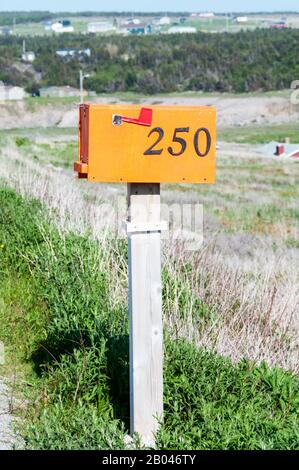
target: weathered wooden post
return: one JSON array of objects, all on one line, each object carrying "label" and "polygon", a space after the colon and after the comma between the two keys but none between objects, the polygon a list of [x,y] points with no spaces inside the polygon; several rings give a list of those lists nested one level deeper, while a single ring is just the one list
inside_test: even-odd
[{"label": "weathered wooden post", "polygon": [[128,242],[129,298],[130,334],[130,406],[131,410],[130,429],[132,434],[136,432],[140,435],[145,445],[153,446],[155,442],[154,435],[163,417],[163,342],[162,309],[161,262],[160,247],[161,243],[160,200],[160,183],[134,183],[128,185],[128,220],[127,224]]}]

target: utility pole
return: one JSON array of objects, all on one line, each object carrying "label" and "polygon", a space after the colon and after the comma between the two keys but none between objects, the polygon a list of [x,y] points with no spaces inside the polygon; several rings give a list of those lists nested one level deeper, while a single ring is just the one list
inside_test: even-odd
[{"label": "utility pole", "polygon": [[79,73],[80,91],[80,104],[83,104],[84,102],[84,92],[83,85],[84,79],[90,77],[90,74],[83,74],[83,72],[81,69]]}]

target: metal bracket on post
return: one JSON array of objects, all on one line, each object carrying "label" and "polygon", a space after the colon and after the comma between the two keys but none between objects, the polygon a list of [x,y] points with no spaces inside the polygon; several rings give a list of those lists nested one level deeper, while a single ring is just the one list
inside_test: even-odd
[{"label": "metal bracket on post", "polygon": [[140,233],[145,232],[143,233],[158,232],[167,231],[168,229],[168,223],[167,221],[163,221],[156,223],[135,223],[127,221],[123,221],[123,224],[127,234],[134,233]]}]

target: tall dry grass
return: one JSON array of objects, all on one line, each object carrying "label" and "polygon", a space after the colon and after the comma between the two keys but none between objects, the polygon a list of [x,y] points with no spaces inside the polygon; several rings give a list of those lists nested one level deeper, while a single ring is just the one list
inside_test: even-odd
[{"label": "tall dry grass", "polygon": [[[256,362],[266,361],[270,365],[277,365],[299,373],[299,284],[298,275],[299,257],[298,250],[286,249],[283,244],[273,249],[273,238],[264,236],[241,238],[237,247],[232,235],[224,233],[219,226],[210,225],[207,221],[204,244],[198,251],[189,252],[182,242],[163,241],[163,263],[171,278],[171,282],[165,287],[164,318],[165,325],[174,336],[183,336],[203,347],[229,357],[236,361],[244,357]],[[125,298],[127,282],[125,265],[120,270],[118,264],[121,257],[114,257],[112,252],[115,248],[110,237],[115,222],[108,212],[105,218],[99,206],[101,202],[115,200],[118,194],[124,194],[125,189],[99,185],[92,187],[84,182],[76,180],[70,173],[51,166],[41,165],[28,157],[24,158],[18,149],[11,144],[2,149],[0,156],[1,168],[1,178],[23,195],[37,198],[51,209],[51,216],[60,229],[62,235],[68,231],[76,231],[100,240],[105,249],[104,256],[100,261],[110,275],[111,303]],[[177,193],[167,189],[163,195],[163,202],[171,202],[178,199]],[[199,299],[202,308],[196,316]],[[243,250],[243,243],[248,243],[248,250]]]}]

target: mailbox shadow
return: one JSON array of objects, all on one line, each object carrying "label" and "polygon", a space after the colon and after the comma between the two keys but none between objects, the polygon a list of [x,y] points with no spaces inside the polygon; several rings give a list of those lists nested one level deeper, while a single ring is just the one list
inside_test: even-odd
[{"label": "mailbox shadow", "polygon": [[[121,335],[108,338],[106,345],[106,365],[107,363],[106,373],[109,384],[109,398],[113,408],[114,413],[114,418],[122,420],[127,430],[129,429],[130,419],[130,397],[129,374],[129,335]],[[82,332],[75,331],[71,337],[56,339],[54,335],[49,336],[46,343],[38,347],[31,357],[34,369],[40,377],[47,367],[59,361],[61,356],[67,353],[71,354],[82,342],[87,347],[91,346],[90,337],[83,338]]]},{"label": "mailbox shadow", "polygon": [[122,420],[128,430],[129,429],[130,419],[130,397],[129,374],[129,335],[122,335],[124,336],[112,337],[107,341],[107,370],[110,383],[110,399],[113,406],[115,418]]},{"label": "mailbox shadow", "polygon": [[50,334],[45,342],[39,344],[36,350],[32,353],[31,358],[33,362],[33,369],[38,376],[42,376],[42,375],[47,367],[60,362],[61,357],[66,354],[72,354],[74,350],[83,345],[87,347],[91,346],[90,336],[81,331],[74,330],[71,334],[69,334],[64,337],[60,335]]}]

